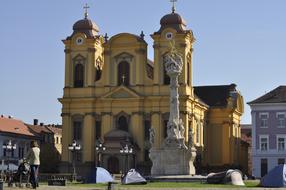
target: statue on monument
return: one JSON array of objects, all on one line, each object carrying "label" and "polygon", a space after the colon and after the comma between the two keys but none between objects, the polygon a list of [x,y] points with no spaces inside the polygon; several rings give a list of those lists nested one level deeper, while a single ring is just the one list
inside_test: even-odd
[{"label": "statue on monument", "polygon": [[149,141],[152,149],[154,147],[155,139],[155,132],[154,128],[150,128],[149,131]]}]

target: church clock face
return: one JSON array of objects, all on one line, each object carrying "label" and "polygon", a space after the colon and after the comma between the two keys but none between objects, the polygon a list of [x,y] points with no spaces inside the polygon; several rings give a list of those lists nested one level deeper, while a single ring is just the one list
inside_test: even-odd
[{"label": "church clock face", "polygon": [[76,44],[78,45],[82,45],[84,41],[82,37],[78,37],[77,39],[76,37]]},{"label": "church clock face", "polygon": [[171,32],[167,32],[165,36],[166,39],[169,40],[173,39],[173,33]]}]

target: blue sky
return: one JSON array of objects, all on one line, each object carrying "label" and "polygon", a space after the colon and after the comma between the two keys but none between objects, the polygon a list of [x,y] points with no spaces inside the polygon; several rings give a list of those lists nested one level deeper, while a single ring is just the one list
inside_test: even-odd
[{"label": "blue sky", "polygon": [[[83,18],[83,7],[86,2],[90,5],[89,16],[100,28],[101,35],[107,32],[109,36],[124,32],[139,34],[143,30],[146,35],[146,39],[149,45],[149,58],[153,58],[152,41],[149,35],[158,30],[160,26],[160,18],[171,11],[171,3],[167,0],[84,0],[50,0],[46,1],[32,0],[23,1],[17,0],[0,0],[0,34],[1,38],[0,49],[0,114],[11,115],[24,121],[30,123],[36,118],[45,123],[61,123],[61,104],[56,100],[63,94],[64,76],[64,47],[61,41],[72,33],[72,25],[78,20]],[[193,79],[194,85],[216,85],[236,83],[246,102],[250,101],[281,85],[285,85],[286,25],[286,0],[280,0],[199,0],[180,0],[177,4],[177,12],[182,15],[188,24],[188,28],[193,30],[197,40],[194,46],[193,71]],[[242,123],[250,123],[250,111],[249,106],[245,104],[245,113],[242,119]]]}]

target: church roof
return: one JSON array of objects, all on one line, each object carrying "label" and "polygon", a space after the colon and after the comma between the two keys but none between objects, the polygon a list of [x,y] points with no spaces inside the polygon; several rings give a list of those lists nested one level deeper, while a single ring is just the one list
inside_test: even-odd
[{"label": "church roof", "polygon": [[197,97],[198,97],[205,103],[211,107],[226,107],[227,105],[227,100],[230,96],[230,92],[234,91],[236,87],[236,85],[234,84],[229,84],[231,85],[227,85],[209,86],[198,86],[194,87],[194,92]]},{"label": "church roof", "polygon": [[250,102],[248,102],[248,104],[252,104],[267,103],[286,103],[286,86],[280,86],[262,96]]}]

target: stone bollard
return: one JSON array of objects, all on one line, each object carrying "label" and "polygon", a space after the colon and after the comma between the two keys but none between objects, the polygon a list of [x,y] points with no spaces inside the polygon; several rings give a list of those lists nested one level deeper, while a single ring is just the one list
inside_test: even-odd
[{"label": "stone bollard", "polygon": [[108,186],[107,190],[115,190],[115,183],[112,182],[108,182]]}]

